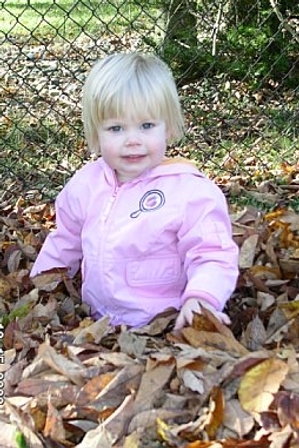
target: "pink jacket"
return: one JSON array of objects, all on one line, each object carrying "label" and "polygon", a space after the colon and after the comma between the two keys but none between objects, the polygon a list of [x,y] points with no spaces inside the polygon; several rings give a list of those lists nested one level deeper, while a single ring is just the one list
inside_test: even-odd
[{"label": "pink jacket", "polygon": [[180,309],[186,298],[204,298],[218,310],[222,310],[235,287],[238,271],[238,249],[231,236],[231,226],[225,198],[220,189],[188,162],[174,159],[167,159],[161,165],[118,187],[113,171],[101,158],[86,165],[75,174],[58,196],[56,202],[57,229],[49,234],[39,254],[31,272],[31,276],[55,267],[69,267],[71,277],[76,273],[82,260],[82,299],[90,305],[92,316],[96,318],[106,315],[110,317],[112,325],[123,324],[139,326],[148,322],[157,314],[170,307]]}]

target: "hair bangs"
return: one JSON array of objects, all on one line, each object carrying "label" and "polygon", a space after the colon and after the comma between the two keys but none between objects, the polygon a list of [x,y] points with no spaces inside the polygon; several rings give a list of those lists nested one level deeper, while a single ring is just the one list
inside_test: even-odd
[{"label": "hair bangs", "polygon": [[98,116],[99,121],[105,120],[113,118],[114,119],[122,118],[125,116],[129,116],[133,119],[165,119],[165,114],[168,115],[165,106],[165,101],[161,100],[161,93],[159,88],[155,88],[152,82],[146,79],[139,79],[134,73],[132,77],[124,82],[118,83],[108,92],[106,98],[99,99]]}]

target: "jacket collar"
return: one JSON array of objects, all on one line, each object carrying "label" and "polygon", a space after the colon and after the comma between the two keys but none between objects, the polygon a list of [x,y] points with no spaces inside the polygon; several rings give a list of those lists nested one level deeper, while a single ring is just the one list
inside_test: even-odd
[{"label": "jacket collar", "polygon": [[[161,164],[151,169],[145,171],[139,176],[125,183],[135,184],[145,179],[153,178],[160,176],[164,176],[176,174],[190,173],[204,177],[204,175],[198,171],[195,162],[185,158],[181,157],[177,157],[171,158],[165,157]],[[106,181],[112,187],[116,187],[118,184],[117,179],[115,173],[105,161],[101,156],[98,160],[98,162],[102,167]]]}]

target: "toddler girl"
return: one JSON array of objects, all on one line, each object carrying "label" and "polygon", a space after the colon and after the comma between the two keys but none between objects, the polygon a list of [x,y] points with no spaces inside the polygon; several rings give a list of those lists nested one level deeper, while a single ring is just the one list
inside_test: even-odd
[{"label": "toddler girl", "polygon": [[238,249],[232,238],[230,221],[225,198],[220,189],[187,160],[165,157],[167,145],[183,136],[183,119],[176,86],[169,68],[158,57],[136,53],[111,55],[96,63],[86,80],[83,92],[83,118],[85,133],[89,149],[100,157],[88,163],[76,173],[59,194],[56,201],[56,213],[57,229],[49,234],[32,268],[31,277],[55,267],[68,268],[70,276],[74,276],[80,266],[82,271],[82,298],[90,307],[92,316],[97,319],[108,314],[112,325],[124,324],[136,327],[148,323],[153,317],[167,308],[173,307],[180,311],[176,323],[176,329],[192,323],[193,311],[201,312],[201,305],[211,310],[223,323],[229,323],[229,317],[221,311],[235,287],[238,271]]}]

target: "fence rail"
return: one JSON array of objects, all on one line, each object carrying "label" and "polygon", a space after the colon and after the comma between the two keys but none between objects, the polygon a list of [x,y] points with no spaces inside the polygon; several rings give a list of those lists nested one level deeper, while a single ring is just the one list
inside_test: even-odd
[{"label": "fence rail", "polygon": [[175,146],[168,149],[170,154],[182,154],[196,159],[200,168],[221,183],[234,179],[244,184],[258,182],[276,177],[283,179],[288,166],[296,165],[299,153],[299,76],[299,8],[290,1],[284,0],[278,4],[271,0],[210,0],[154,0],[119,1],[64,0],[44,1],[21,0],[0,2],[0,109],[0,177],[1,181],[0,204],[5,204],[22,196],[36,201],[53,198],[75,170],[89,159],[81,121],[81,93],[86,74],[97,59],[112,52],[138,50],[157,53],[168,62],[175,73],[186,118],[186,137]]}]

